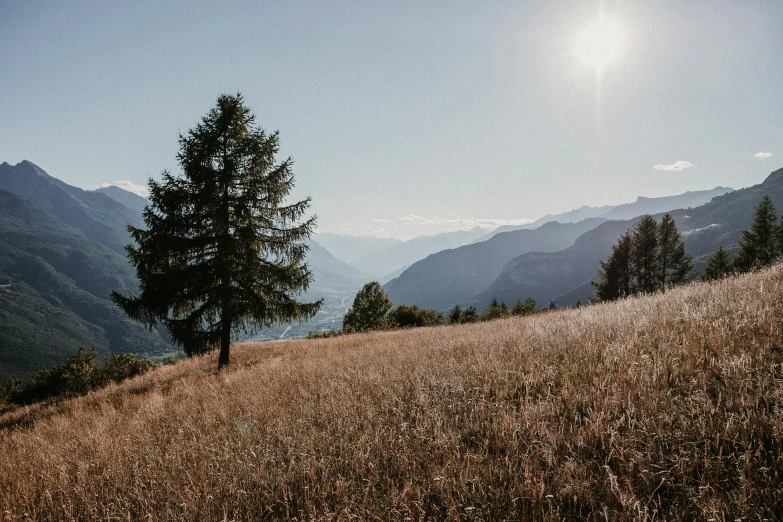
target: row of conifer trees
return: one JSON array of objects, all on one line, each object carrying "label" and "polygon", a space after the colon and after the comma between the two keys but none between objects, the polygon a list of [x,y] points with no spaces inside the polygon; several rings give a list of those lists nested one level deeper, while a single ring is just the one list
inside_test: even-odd
[{"label": "row of conifer trees", "polygon": [[756,207],[750,229],[744,231],[735,256],[721,246],[713,254],[705,265],[703,279],[708,280],[718,279],[730,274],[744,272],[769,265],[783,254],[783,216],[779,216],[770,197],[766,194]]},{"label": "row of conifer trees", "polygon": [[685,252],[684,243],[673,219],[670,214],[665,214],[659,224],[651,215],[645,215],[630,229],[620,236],[607,260],[601,262],[597,281],[592,282],[595,292],[595,301],[608,301],[640,293],[651,293],[681,283],[687,279],[693,268],[693,258]]},{"label": "row of conifer trees", "polygon": [[[601,262],[597,281],[591,282],[596,291],[594,301],[609,301],[635,294],[659,291],[689,280],[694,266],[692,257],[685,252],[684,243],[671,214],[666,214],[659,223],[650,215],[644,216],[619,238],[607,260]],[[735,256],[721,246],[711,255],[704,267],[703,280],[711,280],[769,265],[783,254],[783,216],[779,216],[770,197],[766,194],[756,207],[750,229],[744,231]]]}]

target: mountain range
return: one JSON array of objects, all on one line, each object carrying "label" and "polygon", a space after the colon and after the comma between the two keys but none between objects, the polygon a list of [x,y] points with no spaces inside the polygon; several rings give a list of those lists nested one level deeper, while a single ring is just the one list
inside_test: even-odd
[{"label": "mountain range", "polygon": [[141,214],[146,206],[150,201],[146,198],[125,190],[117,186],[109,186],[94,190],[95,193],[101,193],[122,204],[132,210]]},{"label": "mountain range", "polygon": [[[741,230],[748,229],[755,205],[763,195],[768,193],[777,205],[783,205],[783,169],[772,173],[762,184],[736,191],[720,187],[707,191],[692,192],[667,198],[639,198],[632,204],[600,208],[602,217],[584,220],[577,223],[591,224],[563,248],[541,248],[537,245],[510,257],[490,249],[493,240],[508,234],[522,232],[530,229],[499,233],[469,247],[478,250],[487,249],[487,253],[479,258],[469,258],[466,247],[450,252],[451,260],[446,262],[446,257],[432,256],[413,265],[384,286],[395,304],[415,304],[444,310],[455,304],[483,309],[495,298],[510,304],[531,297],[543,306],[553,300],[560,306],[570,306],[579,302],[585,304],[593,294],[590,281],[596,277],[599,262],[607,257],[618,237],[635,223],[637,217],[648,213],[658,218],[670,211],[684,237],[687,251],[695,257],[697,271],[720,244],[731,248],[741,239]],[[564,217],[572,218],[590,214],[594,209],[582,207]],[[504,267],[489,266],[485,259],[505,260]],[[704,202],[690,208],[677,208],[678,204]],[[475,274],[481,264],[483,280]],[[494,274],[491,281],[485,281],[489,273]],[[551,222],[532,230],[551,226]]]},{"label": "mountain range", "polygon": [[83,233],[85,237],[109,248],[120,255],[125,256],[125,246],[129,240],[126,225],[143,226],[141,212],[134,211],[103,193],[95,191],[86,191],[67,184],[49,175],[43,170],[29,161],[23,161],[14,166],[4,163],[0,164],[0,190],[6,190],[28,201],[39,209],[48,213],[60,220],[64,224],[70,226]]},{"label": "mountain range", "polygon": [[[505,266],[495,281],[468,302],[478,307],[485,306],[494,298],[511,302],[530,296],[544,305],[553,299],[560,306],[569,306],[579,302],[583,304],[594,295],[589,281],[596,278],[600,260],[606,259],[618,237],[635,223],[636,219],[605,222],[578,238],[571,247],[558,252],[532,252],[516,257]],[[783,168],[770,174],[763,183],[715,197],[709,202],[695,208],[671,210],[671,214],[683,236],[687,252],[695,258],[696,272],[702,267],[709,255],[722,245],[732,251],[742,237],[742,231],[749,229],[755,207],[764,195],[769,195],[779,210],[783,208]],[[659,219],[663,213],[659,212],[653,216]]]},{"label": "mountain range", "polygon": [[0,380],[12,376],[22,376],[61,361],[79,346],[96,346],[99,355],[104,356],[112,352],[130,352],[147,355],[159,355],[175,351],[162,335],[128,319],[110,300],[110,291],[132,292],[137,288],[135,274],[125,258],[110,248],[86,237],[83,233],[12,193],[0,189],[0,291]]},{"label": "mountain range", "polygon": [[435,253],[415,263],[396,278],[387,283],[384,288],[394,304],[416,304],[422,307],[443,310],[471,298],[487,287],[498,276],[505,265],[514,258],[527,252],[536,251],[549,252],[561,250],[573,244],[576,238],[605,221],[601,218],[593,218],[576,223],[549,222],[534,230],[517,230],[498,234],[485,241]]},{"label": "mountain range", "polygon": [[490,233],[478,239],[478,241],[483,241],[501,232],[523,229],[533,229],[551,221],[557,221],[563,223],[572,223],[591,218],[599,217],[609,220],[625,220],[646,214],[655,214],[675,209],[695,207],[707,203],[715,197],[731,192],[733,189],[719,186],[709,190],[689,191],[678,195],[655,198],[640,196],[633,202],[624,204],[593,207],[587,205],[561,214],[548,214],[538,220],[522,225],[508,225],[499,227]]}]

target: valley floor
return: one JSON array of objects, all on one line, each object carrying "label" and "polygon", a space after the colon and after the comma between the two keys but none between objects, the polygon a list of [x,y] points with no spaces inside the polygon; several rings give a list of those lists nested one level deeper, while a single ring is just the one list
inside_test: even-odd
[{"label": "valley floor", "polygon": [[28,407],[0,417],[0,519],[69,520],[254,520],[263,519],[370,520],[687,520],[783,519],[783,370],[783,265],[765,271],[615,303],[484,323],[354,335],[328,339],[234,345],[230,370],[216,374],[216,356],[206,356],[163,366],[143,376],[58,405]]}]

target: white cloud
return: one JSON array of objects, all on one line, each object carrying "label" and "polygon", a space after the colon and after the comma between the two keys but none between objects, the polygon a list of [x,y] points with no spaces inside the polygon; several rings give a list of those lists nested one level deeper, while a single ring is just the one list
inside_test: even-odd
[{"label": "white cloud", "polygon": [[681,160],[669,165],[657,165],[652,168],[657,170],[668,171],[681,171],[690,168],[694,166],[691,162]]},{"label": "white cloud", "polygon": [[124,180],[118,180],[113,183],[104,183],[100,184],[97,188],[105,188],[111,186],[116,186],[122,189],[140,196],[145,197],[149,197],[149,191],[147,187],[143,185],[136,184],[130,181]]},{"label": "white cloud", "polygon": [[767,159],[771,157],[772,155],[772,153],[768,152],[760,152],[754,155],[754,157],[758,159]]},{"label": "white cloud", "polygon": [[377,223],[388,223],[392,221],[390,219],[378,218],[374,218],[373,221]]},{"label": "white cloud", "polygon": [[397,220],[398,222],[409,225],[430,225],[447,226],[456,228],[463,227],[467,227],[471,228],[476,226],[485,227],[496,227],[504,225],[522,225],[534,221],[530,219],[508,219],[486,218],[462,218],[455,214],[450,214],[449,217],[426,217],[414,214],[411,214]]}]

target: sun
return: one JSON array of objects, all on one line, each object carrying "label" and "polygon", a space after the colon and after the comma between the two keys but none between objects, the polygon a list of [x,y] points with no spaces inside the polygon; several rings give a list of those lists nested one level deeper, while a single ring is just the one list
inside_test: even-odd
[{"label": "sun", "polygon": [[623,55],[625,44],[625,32],[621,24],[600,14],[596,19],[584,26],[581,30],[576,40],[575,49],[576,54],[585,64],[594,68],[599,72],[619,59]]}]

